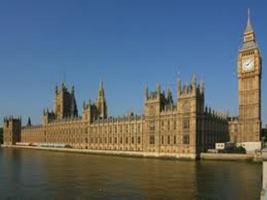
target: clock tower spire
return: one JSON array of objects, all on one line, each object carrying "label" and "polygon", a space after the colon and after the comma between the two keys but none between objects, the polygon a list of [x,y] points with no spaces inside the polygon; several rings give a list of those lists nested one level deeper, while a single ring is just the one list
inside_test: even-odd
[{"label": "clock tower spire", "polygon": [[248,16],[247,23],[244,33],[243,45],[241,49],[244,48],[244,49],[250,47],[248,46],[253,47],[257,47],[256,38],[254,30],[252,25],[250,13],[250,11],[248,8]]},{"label": "clock tower spire", "polygon": [[257,44],[254,29],[253,30],[250,14],[250,10],[248,10],[248,18],[246,27],[243,36],[243,42],[241,47],[239,51],[239,55],[237,67],[238,74],[239,96],[239,127],[238,142],[256,142],[260,141],[261,125],[261,83],[262,65],[262,61],[259,48]]},{"label": "clock tower spire", "polygon": [[250,10],[249,8],[248,11],[248,16],[247,25],[245,30],[245,34],[247,32],[254,32],[253,29],[251,21]]}]

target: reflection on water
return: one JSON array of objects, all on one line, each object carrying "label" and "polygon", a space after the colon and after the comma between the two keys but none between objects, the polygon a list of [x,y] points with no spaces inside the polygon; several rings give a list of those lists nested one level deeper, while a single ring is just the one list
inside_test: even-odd
[{"label": "reflection on water", "polygon": [[204,161],[198,162],[132,158],[107,156],[80,154],[53,152],[32,150],[12,149],[0,149],[0,198],[3,199],[106,199],[171,199],[192,200],[196,199],[215,200],[225,200],[229,199],[242,200],[248,200],[259,199],[261,184],[261,165],[259,164],[244,162],[224,162]]}]

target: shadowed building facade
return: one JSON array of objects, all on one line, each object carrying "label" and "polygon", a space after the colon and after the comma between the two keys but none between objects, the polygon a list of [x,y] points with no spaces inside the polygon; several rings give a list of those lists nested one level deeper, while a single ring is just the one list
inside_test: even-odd
[{"label": "shadowed building facade", "polygon": [[[56,87],[55,92],[55,105],[53,111],[45,110],[43,114],[43,121],[42,125],[36,126],[28,125],[21,128],[21,123],[12,124],[11,127],[16,127],[16,134],[20,137],[13,139],[12,145],[17,142],[37,144],[64,144],[73,148],[99,150],[116,151],[135,151],[160,155],[180,157],[196,158],[201,151],[205,151],[210,148],[214,148],[215,142],[224,142],[229,140],[228,131],[228,119],[226,114],[213,111],[209,108],[205,107],[204,87],[203,83],[198,83],[195,75],[189,84],[182,85],[179,79],[177,83],[177,100],[174,102],[172,93],[169,88],[164,92],[158,84],[155,91],[150,91],[146,86],[145,91],[144,115],[138,116],[131,113],[125,116],[119,117],[108,117],[107,112],[107,105],[102,81],[100,84],[97,97],[96,102],[89,101],[83,104],[82,116],[78,116],[78,112],[73,88],[70,93],[63,83],[60,88]],[[7,125],[11,121],[16,119],[11,118],[5,120],[4,126],[5,132],[10,134],[11,132]],[[5,144],[9,144],[8,139],[6,136]]]}]

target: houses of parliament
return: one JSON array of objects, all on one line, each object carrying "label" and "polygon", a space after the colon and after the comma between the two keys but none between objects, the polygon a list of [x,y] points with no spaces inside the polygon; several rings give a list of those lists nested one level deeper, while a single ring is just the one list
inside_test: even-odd
[{"label": "houses of parliament", "polygon": [[125,116],[117,117],[112,117],[108,116],[108,105],[106,100],[104,87],[102,82],[100,83],[97,97],[95,101],[89,101],[83,104],[81,114],[79,115],[76,103],[74,86],[70,90],[63,84],[56,87],[54,93],[55,97],[53,110],[44,110],[42,118],[42,124],[37,126],[31,125],[30,121],[26,126],[22,126],[20,118],[8,117],[4,119],[4,145],[26,144],[45,145],[61,144],[70,148],[107,151],[113,151],[136,152],[167,156],[172,156],[178,158],[197,158],[201,152],[205,152],[209,149],[214,149],[215,143],[222,143],[230,141],[236,143],[256,143],[260,142],[261,132],[261,84],[262,62],[259,48],[256,41],[256,38],[249,15],[244,34],[242,46],[239,51],[238,62],[237,62],[239,102],[239,117],[231,117],[226,113],[219,113],[205,106],[205,87],[203,82],[199,82],[194,75],[190,83],[183,84],[181,80],[177,80],[177,84],[176,99],[173,99],[173,95],[170,89],[162,90],[161,86],[157,85],[154,91],[150,91],[146,86],[144,93],[144,111],[142,115],[137,115],[130,113]]}]

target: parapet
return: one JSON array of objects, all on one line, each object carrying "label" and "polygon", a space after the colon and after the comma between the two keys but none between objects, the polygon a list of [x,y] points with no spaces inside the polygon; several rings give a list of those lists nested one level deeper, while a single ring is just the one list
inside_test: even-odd
[{"label": "parapet", "polygon": [[178,79],[177,84],[177,96],[179,97],[195,95],[199,95],[204,96],[205,86],[203,81],[198,82],[198,81],[195,75],[193,75],[191,82],[192,83],[187,83],[187,82],[183,85],[180,79]]},{"label": "parapet", "polygon": [[8,128],[10,123],[16,123],[21,124],[21,117],[16,117],[11,116],[7,117],[4,117],[4,125],[7,129]]},{"label": "parapet", "polygon": [[224,120],[228,120],[229,116],[228,118],[228,113],[226,112],[220,112],[216,111],[213,109],[209,107],[205,107],[205,114],[208,116],[215,118]]}]

